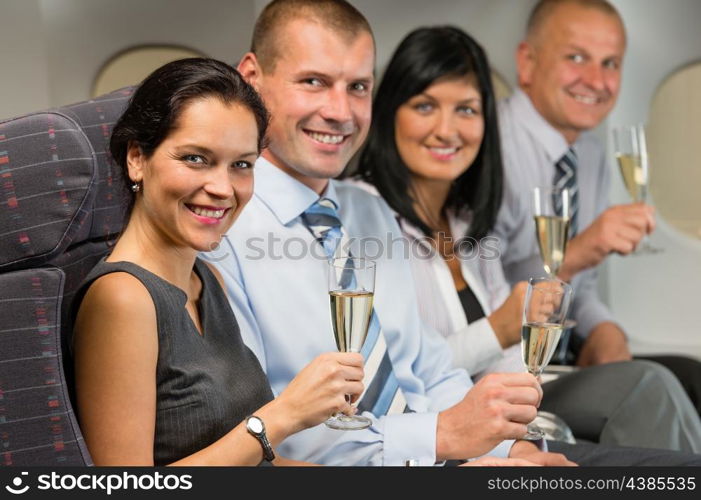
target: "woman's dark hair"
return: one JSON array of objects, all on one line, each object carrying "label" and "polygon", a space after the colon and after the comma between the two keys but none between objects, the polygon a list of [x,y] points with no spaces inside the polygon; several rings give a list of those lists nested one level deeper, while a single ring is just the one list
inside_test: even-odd
[{"label": "woman's dark hair", "polygon": [[[188,58],[174,61],[166,64],[157,69],[146,78],[136,90],[127,108],[114,126],[110,141],[110,153],[117,164],[121,166],[128,183],[127,160],[127,152],[130,144],[137,144],[146,157],[150,156],[176,126],[178,119],[186,105],[192,100],[210,97],[218,98],[225,104],[237,103],[251,111],[257,123],[258,133],[258,152],[262,149],[269,119],[269,115],[259,95],[241,76],[232,66],[213,59],[201,58]],[[130,208],[135,198],[131,196]]]},{"label": "woman's dark hair", "polygon": [[395,119],[398,108],[441,78],[475,76],[481,97],[485,129],[483,141],[473,164],[453,184],[444,207],[459,213],[468,208],[471,213],[471,222],[468,235],[479,239],[487,234],[495,222],[501,201],[503,176],[495,100],[487,57],[481,46],[461,29],[450,26],[418,28],[406,36],[395,51],[387,67],[374,99],[372,121],[367,143],[359,159],[359,175],[375,186],[382,196],[395,211],[429,236],[436,231],[419,218],[415,210],[410,185],[410,171],[399,154],[395,140]]}]

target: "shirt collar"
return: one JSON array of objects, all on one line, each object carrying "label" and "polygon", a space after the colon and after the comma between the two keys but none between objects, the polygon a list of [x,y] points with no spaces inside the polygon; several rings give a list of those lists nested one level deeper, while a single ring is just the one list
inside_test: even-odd
[{"label": "shirt collar", "polygon": [[520,89],[516,89],[511,98],[516,120],[520,121],[528,132],[536,142],[541,144],[544,149],[549,160],[553,164],[560,160],[567,152],[570,147],[563,135],[550,125],[547,121],[535,108],[529,97]]},{"label": "shirt collar", "polygon": [[[273,213],[283,225],[287,225],[295,219],[320,198],[316,192],[296,179],[292,177],[263,157],[259,157],[256,162],[254,175],[255,181],[254,193]],[[330,199],[339,207],[334,181],[330,180],[323,197]]]}]

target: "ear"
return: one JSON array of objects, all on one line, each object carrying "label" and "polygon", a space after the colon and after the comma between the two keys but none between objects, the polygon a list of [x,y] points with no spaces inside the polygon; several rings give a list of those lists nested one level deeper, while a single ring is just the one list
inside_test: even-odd
[{"label": "ear", "polygon": [[261,77],[262,77],[262,70],[255,54],[251,52],[247,52],[243,57],[239,63],[237,69],[244,79],[258,91]]},{"label": "ear", "polygon": [[522,41],[519,45],[516,52],[516,58],[519,87],[524,88],[530,87],[531,82],[536,60],[536,55],[535,50],[531,44],[526,41]]},{"label": "ear", "polygon": [[126,160],[129,177],[132,182],[140,183],[143,179],[144,168],[146,163],[146,158],[140,146],[139,146],[133,141],[131,141],[128,146]]}]

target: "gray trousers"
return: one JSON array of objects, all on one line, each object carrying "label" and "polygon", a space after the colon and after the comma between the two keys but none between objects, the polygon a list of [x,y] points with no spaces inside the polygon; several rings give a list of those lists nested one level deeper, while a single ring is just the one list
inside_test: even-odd
[{"label": "gray trousers", "polygon": [[678,380],[669,370],[657,363],[638,360],[589,367],[561,377],[556,380],[543,384],[544,395],[540,409],[559,415],[570,426],[576,438],[608,445],[675,450],[694,453],[701,453],[701,420]]},{"label": "gray trousers", "polygon": [[599,444],[579,442],[574,445],[556,441],[547,441],[548,449],[552,452],[562,453],[569,459],[581,466],[701,466],[701,455],[665,450],[603,445]]}]

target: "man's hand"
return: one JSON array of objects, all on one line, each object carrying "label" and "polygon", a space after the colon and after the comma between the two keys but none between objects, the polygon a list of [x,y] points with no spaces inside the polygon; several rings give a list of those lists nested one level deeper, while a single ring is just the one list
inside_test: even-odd
[{"label": "man's hand", "polygon": [[577,365],[583,367],[620,361],[628,361],[632,359],[631,355],[624,332],[615,324],[611,322],[605,322],[597,325],[591,332],[584,343],[577,360]]},{"label": "man's hand", "polygon": [[475,384],[458,404],[439,413],[436,440],[436,455],[438,460],[471,458],[483,455],[491,450],[503,440],[521,438],[526,432],[526,425],[535,418],[542,395],[542,390],[535,377],[527,373],[514,373],[510,374],[489,374]]},{"label": "man's hand", "polygon": [[520,440],[514,443],[509,454],[509,458],[515,458],[524,459],[535,464],[545,466],[577,466],[577,464],[567,459],[565,455],[559,453],[545,452],[540,451],[535,444],[528,441]]},{"label": "man's hand", "polygon": [[654,207],[640,203],[612,206],[605,211],[584,230],[578,234],[568,242],[564,261],[558,273],[558,277],[565,281],[570,281],[577,274],[582,271],[596,266],[611,253],[626,255],[633,252],[643,237],[655,230]]}]

